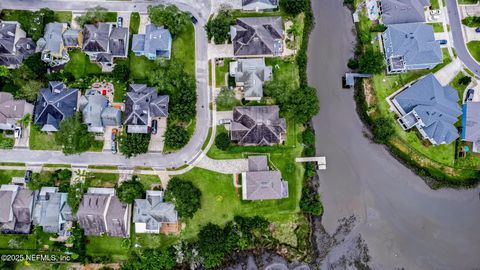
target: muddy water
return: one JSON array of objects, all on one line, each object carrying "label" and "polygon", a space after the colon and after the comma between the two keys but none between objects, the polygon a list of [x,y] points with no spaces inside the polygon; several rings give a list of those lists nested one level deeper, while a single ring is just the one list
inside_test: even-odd
[{"label": "muddy water", "polygon": [[[317,154],[327,156],[328,169],[320,173],[320,190],[325,209],[323,224],[327,232],[333,234],[337,227],[339,219],[355,215],[356,222],[351,234],[356,236],[361,235],[367,245],[372,258],[370,264],[376,269],[392,269],[396,267],[404,267],[408,269],[471,269],[480,267],[480,209],[479,188],[461,191],[449,189],[437,191],[432,190],[418,177],[393,158],[383,147],[371,143],[363,134],[364,127],[356,114],[352,91],[341,90],[341,76],[347,69],[345,63],[353,53],[354,39],[352,18],[350,13],[342,4],[342,0],[312,0],[316,19],[316,27],[310,38],[309,59],[309,82],[317,88],[321,104],[320,114],[313,120],[317,136]],[[332,251],[323,263],[323,268],[327,267],[349,248],[339,248]]]}]

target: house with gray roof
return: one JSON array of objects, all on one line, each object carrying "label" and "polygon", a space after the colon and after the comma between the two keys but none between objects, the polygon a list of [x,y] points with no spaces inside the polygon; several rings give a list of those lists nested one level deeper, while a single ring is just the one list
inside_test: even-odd
[{"label": "house with gray roof", "polygon": [[233,45],[234,53],[235,56],[257,56],[261,55],[270,56],[277,56],[282,54],[284,47],[284,27],[282,18],[278,16],[273,17],[255,17],[237,18],[236,24],[230,27],[230,34]]},{"label": "house with gray roof", "polygon": [[130,232],[130,222],[129,205],[121,202],[115,194],[115,190],[112,188],[89,188],[88,191],[84,195],[78,209],[76,216],[80,226],[84,231],[85,235],[90,236],[99,236],[104,234],[115,237],[128,237]]},{"label": "house with gray roof", "polygon": [[463,104],[462,111],[462,126],[461,139],[468,142],[472,142],[472,151],[478,153],[480,152],[480,102],[467,102]]},{"label": "house with gray roof", "polygon": [[32,116],[34,106],[24,100],[15,100],[12,94],[5,92],[0,92],[0,130],[14,130],[18,125],[18,121],[28,115]]},{"label": "house with gray roof", "polygon": [[272,72],[272,67],[265,65],[265,58],[249,58],[247,59],[240,59],[237,61],[230,62],[229,71],[230,69],[230,76],[235,77],[236,86],[243,89],[245,99],[248,100],[260,101],[263,96],[263,83],[271,78]]},{"label": "house with gray roof", "polygon": [[164,191],[147,190],[146,193],[146,199],[136,199],[134,204],[133,221],[135,224],[135,233],[160,233],[162,229],[162,226],[170,224],[176,224],[178,221],[178,214],[173,203],[165,202],[163,201]]},{"label": "house with gray roof", "polygon": [[52,22],[47,24],[44,31],[44,36],[37,41],[37,51],[41,52],[41,59],[52,67],[66,64],[70,59],[68,52],[68,48],[81,48],[83,37],[81,31],[77,30],[69,29],[67,23]]},{"label": "house with gray roof", "polygon": [[421,23],[407,23],[405,24],[400,24],[388,25],[386,31],[382,34],[382,38],[387,65],[387,72],[392,73],[405,72],[410,70],[431,69],[443,62],[442,52],[439,44],[435,39],[432,25]]},{"label": "house with gray roof", "polygon": [[78,105],[77,107],[79,93],[78,89],[71,89],[66,87],[63,82],[55,81],[50,81],[47,88],[41,88],[34,110],[34,124],[41,126],[41,130],[47,132],[53,132],[58,131],[61,121],[74,115],[77,111]]},{"label": "house with gray roof", "polygon": [[425,22],[425,8],[431,5],[430,4],[429,0],[379,0],[379,7],[381,14],[381,22],[386,25],[397,24],[410,23]]},{"label": "house with gray roof", "polygon": [[111,23],[106,23],[100,22],[96,24],[86,24],[83,33],[83,51],[89,56],[91,61],[96,62],[102,65],[111,66],[113,63],[113,59],[119,57],[123,58],[127,57],[128,52],[129,34],[128,28],[120,28],[116,27]]},{"label": "house with gray roof", "polygon": [[68,193],[59,192],[58,187],[42,187],[37,197],[33,212],[33,224],[36,225],[41,226],[45,232],[58,234],[60,236],[65,236],[68,228],[67,223],[72,221],[75,219],[72,213],[72,211],[67,202]]},{"label": "house with gray roof", "polygon": [[394,110],[399,114],[398,122],[404,130],[408,130],[415,126],[424,139],[428,139],[433,145],[445,144],[449,144],[456,140],[459,136],[458,131],[455,125],[462,112],[458,104],[459,98],[457,91],[449,86],[442,86],[438,81],[433,74],[429,74],[392,97],[389,97]]},{"label": "house with gray roof", "polygon": [[283,180],[280,171],[269,169],[267,156],[248,156],[248,171],[242,173],[242,196],[243,200],[267,200],[287,198],[288,196],[288,182]]},{"label": "house with gray roof", "polygon": [[3,233],[28,234],[31,228],[33,207],[35,200],[36,192],[31,190],[21,188],[16,185],[0,185],[0,231]]},{"label": "house with gray roof", "polygon": [[88,132],[100,133],[104,133],[105,127],[112,126],[121,126],[121,112],[119,109],[111,107],[109,103],[109,100],[98,91],[94,90],[88,90],[85,95],[80,98],[79,106],[82,113],[83,121],[88,127]]},{"label": "house with gray roof", "polygon": [[261,146],[279,144],[283,143],[286,137],[286,122],[284,118],[279,118],[279,107],[275,105],[276,106],[253,106],[235,107],[233,111],[233,119],[230,125],[230,137],[232,141],[237,143],[240,145],[254,145]]},{"label": "house with gray roof", "polygon": [[162,26],[156,26],[152,24],[146,26],[146,34],[134,34],[132,38],[132,50],[136,56],[146,56],[149,60],[154,60],[158,58],[163,58],[170,59],[171,55],[172,41],[172,37],[168,29],[166,29]]},{"label": "house with gray roof", "polygon": [[31,38],[26,38],[26,33],[20,28],[20,23],[12,21],[0,21],[0,65],[5,66],[8,68],[13,69],[19,67],[25,58],[34,53],[36,47],[34,43]]},{"label": "house with gray roof", "polygon": [[144,84],[129,84],[129,90],[126,95],[125,110],[125,118],[124,123],[127,127],[127,133],[148,133],[151,126],[151,121],[157,118],[168,116],[168,111],[169,95],[158,95],[157,90],[153,87],[149,87]]},{"label": "house with gray roof", "polygon": [[278,8],[278,0],[242,0],[242,10],[247,11],[262,11],[273,10],[277,8]]}]

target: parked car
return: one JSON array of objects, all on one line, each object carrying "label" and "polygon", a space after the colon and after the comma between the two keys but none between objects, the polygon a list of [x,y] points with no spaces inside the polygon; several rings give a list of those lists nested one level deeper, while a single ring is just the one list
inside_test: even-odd
[{"label": "parked car", "polygon": [[14,136],[17,140],[17,138],[21,138],[22,136],[22,128],[20,127],[15,127],[14,132]]},{"label": "parked car", "polygon": [[468,89],[465,97],[465,102],[469,102],[473,100],[474,94],[474,89]]},{"label": "parked car", "polygon": [[152,120],[151,123],[151,133],[153,134],[157,134],[158,122],[157,120]]},{"label": "parked car", "polygon": [[116,141],[112,141],[111,146],[111,150],[113,154],[116,154],[117,152],[117,145]]},{"label": "parked car", "polygon": [[475,32],[480,33],[480,27],[477,27],[475,30]]},{"label": "parked car", "polygon": [[448,41],[444,39],[440,40],[438,40],[438,43],[441,45],[446,45]]},{"label": "parked car", "polygon": [[123,27],[123,17],[118,17],[117,20],[117,27],[119,28]]},{"label": "parked car", "polygon": [[192,15],[191,18],[191,20],[193,24],[197,24],[198,22],[198,21],[195,16]]},{"label": "parked car", "polygon": [[219,122],[220,125],[226,124],[230,124],[231,123],[231,119],[220,119]]},{"label": "parked car", "polygon": [[25,172],[24,179],[25,183],[26,183],[30,182],[31,178],[32,171],[30,170],[26,170]]}]

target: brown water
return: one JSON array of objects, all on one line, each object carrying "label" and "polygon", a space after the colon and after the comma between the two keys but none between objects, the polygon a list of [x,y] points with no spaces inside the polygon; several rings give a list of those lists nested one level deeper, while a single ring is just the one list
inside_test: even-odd
[{"label": "brown water", "polygon": [[[480,267],[480,189],[460,190],[445,189],[437,191],[432,190],[419,178],[397,161],[381,146],[373,144],[363,135],[364,127],[357,116],[352,91],[341,89],[341,76],[347,69],[345,64],[353,53],[354,39],[351,12],[342,5],[342,0],[312,0],[316,21],[316,27],[310,38],[309,58],[309,82],[317,88],[321,104],[320,114],[313,119],[317,137],[317,150],[319,155],[326,155],[328,164],[327,170],[320,172],[320,189],[325,210],[323,225],[330,234],[337,228],[339,218],[355,215],[356,224],[351,234],[362,236],[368,246],[372,258],[371,265],[376,269],[392,269],[396,267],[404,267],[408,269],[472,269]],[[324,268],[341,255],[342,252],[348,252],[348,248],[340,247],[332,251],[324,262]]]}]

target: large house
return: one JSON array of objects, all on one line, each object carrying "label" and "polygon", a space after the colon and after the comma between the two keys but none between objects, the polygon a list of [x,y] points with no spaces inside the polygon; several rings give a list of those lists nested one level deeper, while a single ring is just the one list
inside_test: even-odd
[{"label": "large house", "polygon": [[480,102],[467,102],[463,105],[462,126],[462,131],[461,136],[462,140],[467,141],[472,143],[472,151],[478,153],[480,152]]},{"label": "large house", "polygon": [[65,64],[70,60],[68,52],[68,48],[80,48],[82,44],[83,39],[81,31],[77,30],[69,29],[67,23],[52,22],[47,24],[44,31],[44,36],[37,41],[37,51],[41,51],[41,59],[45,62],[52,66],[57,66]]},{"label": "large house", "polygon": [[20,66],[23,60],[33,53],[35,52],[35,44],[31,38],[26,38],[26,33],[21,28],[19,22],[7,21],[0,21],[0,65],[5,66],[8,68],[16,68]]},{"label": "large house", "polygon": [[158,58],[163,58],[170,59],[171,55],[172,41],[172,37],[169,31],[162,26],[156,26],[152,24],[146,26],[146,34],[134,34],[132,38],[132,51],[138,56],[146,56],[149,60],[154,60]]},{"label": "large house", "polygon": [[79,107],[83,117],[83,121],[88,127],[88,132],[102,133],[105,131],[105,127],[112,126],[121,126],[121,112],[119,109],[109,106],[109,100],[98,91],[94,90],[88,90],[85,95],[80,98],[80,103]]},{"label": "large house", "polygon": [[288,198],[288,182],[282,180],[280,171],[272,170],[269,169],[267,156],[248,156],[248,171],[242,173],[242,196],[243,200],[266,200]]},{"label": "large house", "polygon": [[59,192],[58,187],[42,187],[39,193],[34,207],[33,216],[33,224],[41,226],[44,232],[59,234],[59,236],[63,236],[67,233],[68,229],[67,223],[72,221],[75,219],[72,213],[72,211],[67,202],[68,193]]},{"label": "large house", "polygon": [[143,84],[129,84],[129,90],[126,95],[125,110],[125,118],[124,123],[127,127],[127,133],[148,133],[151,126],[151,121],[155,118],[164,117],[168,117],[168,111],[169,95],[159,95],[154,87],[149,87]]},{"label": "large house", "polygon": [[90,236],[99,236],[104,234],[115,237],[128,237],[130,232],[130,226],[129,205],[120,202],[113,188],[89,188],[83,197],[76,215],[80,226],[84,231],[85,235]]},{"label": "large house", "polygon": [[28,115],[33,115],[33,105],[29,103],[24,100],[15,100],[12,94],[4,92],[0,92],[0,130],[14,130],[18,125],[18,121]]},{"label": "large house", "polygon": [[269,80],[272,74],[272,67],[270,66],[266,67],[264,58],[250,58],[246,59],[240,59],[237,61],[230,62],[230,76],[235,77],[236,86],[242,88],[244,93],[244,98],[247,100],[252,100],[259,101],[263,96],[263,83],[268,80]]},{"label": "large house", "polygon": [[163,233],[170,232],[170,228],[174,227],[178,230],[178,214],[173,203],[163,202],[163,191],[148,190],[146,193],[146,199],[136,199],[134,206],[133,221],[135,224],[135,233]]},{"label": "large house", "polygon": [[404,130],[408,130],[415,126],[424,139],[428,139],[433,145],[448,144],[456,140],[459,136],[457,129],[455,124],[462,112],[458,103],[459,99],[457,91],[449,86],[442,86],[434,76],[433,74],[429,74],[392,97],[389,97],[392,105],[392,109],[399,114],[398,122]]},{"label": "large house", "polygon": [[28,234],[31,228],[32,216],[34,202],[36,195],[35,191],[21,188],[16,185],[0,185],[0,231],[4,233]]},{"label": "large house", "polygon": [[237,143],[240,145],[259,145],[257,146],[271,145],[283,143],[286,137],[286,122],[284,118],[279,118],[279,106],[246,106],[244,107],[235,107],[233,111],[233,120],[230,127],[230,136],[232,141]]},{"label": "large house", "polygon": [[230,35],[233,43],[234,55],[237,56],[257,56],[261,55],[270,56],[277,56],[282,54],[284,47],[284,40],[283,21],[281,17],[277,16],[275,17],[255,17],[239,18],[236,20],[236,24],[230,27]]},{"label": "large house", "polygon": [[390,73],[395,73],[421,69],[431,69],[442,62],[442,52],[439,43],[435,40],[433,26],[422,23],[407,23],[403,24],[398,24],[388,25],[387,29],[382,35],[385,55],[387,62],[387,71]]},{"label": "large house", "polygon": [[96,24],[86,24],[84,28],[83,35],[84,35],[83,50],[89,56],[91,61],[99,63],[103,66],[111,66],[113,63],[113,59],[118,57],[123,58],[127,57],[128,52],[129,34],[128,28],[119,28],[110,23],[104,23],[100,22]]},{"label": "large house", "polygon": [[278,0],[242,0],[242,9],[246,11],[257,11],[272,10],[278,8]]},{"label": "large house", "polygon": [[431,5],[430,4],[429,0],[379,0],[379,6],[381,13],[381,19],[382,23],[386,25],[395,24],[412,23],[421,22],[425,22],[425,8]]},{"label": "large house", "polygon": [[58,131],[61,121],[76,114],[79,91],[76,89],[67,88],[62,82],[54,81],[50,81],[47,88],[41,89],[34,109],[34,124],[42,126],[41,131],[52,132]]}]

